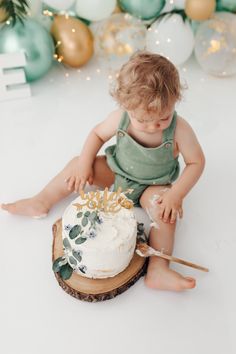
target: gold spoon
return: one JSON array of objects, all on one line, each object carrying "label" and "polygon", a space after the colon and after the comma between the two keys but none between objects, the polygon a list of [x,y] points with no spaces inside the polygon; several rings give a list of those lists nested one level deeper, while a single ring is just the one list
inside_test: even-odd
[{"label": "gold spoon", "polygon": [[149,246],[145,243],[139,243],[137,244],[136,253],[139,255],[143,257],[156,256],[175,262],[201,270],[205,272],[209,272],[209,269],[193,263],[171,256],[167,255],[162,252],[156,250]]}]

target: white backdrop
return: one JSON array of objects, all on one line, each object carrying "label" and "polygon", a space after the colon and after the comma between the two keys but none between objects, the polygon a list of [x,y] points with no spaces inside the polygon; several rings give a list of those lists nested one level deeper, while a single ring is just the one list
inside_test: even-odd
[{"label": "white backdrop", "polygon": [[[203,177],[185,200],[184,208],[185,216],[177,227],[174,255],[210,267],[210,273],[205,273],[173,263],[172,268],[197,279],[197,285],[195,289],[181,293],[151,290],[145,287],[142,278],[126,292],[112,300],[94,304],[82,302],[67,295],[58,285],[51,268],[52,223],[61,216],[72,196],[55,207],[46,219],[40,221],[11,215],[0,210],[1,270],[0,314],[1,351],[5,354],[79,353],[88,354],[148,353],[181,354],[233,353],[235,295],[235,192],[236,110],[235,97],[236,77],[221,79],[211,77],[202,72],[192,58],[180,71],[182,78],[186,80],[189,87],[184,99],[177,109],[179,114],[188,120],[196,132],[205,152],[207,164]],[[31,85],[33,94],[31,98],[0,103],[0,202],[8,202],[34,194],[65,165],[67,161],[80,151],[90,129],[116,107],[108,93],[109,80],[104,72],[97,73],[97,64],[92,60],[81,72],[56,65],[46,77]],[[141,210],[137,210],[138,219],[148,221]]]}]

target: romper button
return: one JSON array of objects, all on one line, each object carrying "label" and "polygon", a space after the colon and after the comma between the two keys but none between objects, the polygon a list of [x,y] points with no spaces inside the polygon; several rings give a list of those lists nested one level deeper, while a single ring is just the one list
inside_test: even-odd
[{"label": "romper button", "polygon": [[123,137],[124,135],[124,133],[119,131],[118,134],[119,137]]},{"label": "romper button", "polygon": [[166,146],[164,147],[168,148],[172,145],[169,143],[168,143],[164,145]]}]

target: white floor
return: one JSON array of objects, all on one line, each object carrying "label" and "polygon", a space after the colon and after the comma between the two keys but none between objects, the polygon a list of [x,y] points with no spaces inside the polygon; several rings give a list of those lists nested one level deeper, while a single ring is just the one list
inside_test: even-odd
[{"label": "white floor", "polygon": [[[235,282],[236,224],[235,210],[236,174],[235,162],[236,140],[236,77],[222,79],[211,77],[204,73],[192,58],[180,71],[182,78],[186,80],[189,88],[182,103],[178,106],[178,112],[190,122],[197,134],[205,152],[207,163],[203,177],[186,199],[184,204],[185,218],[178,224],[174,255],[210,267],[210,273],[205,273],[173,263],[172,268],[197,279],[197,287],[189,292],[177,293],[151,290],[145,287],[142,278],[126,292],[112,300],[101,303],[85,303],[70,297],[58,286],[51,268],[52,223],[60,217],[71,198],[63,201],[55,207],[46,219],[39,221],[13,216],[0,211],[1,271],[0,314],[1,351],[5,354],[79,353],[88,354],[148,353],[181,354],[235,353],[236,348],[234,340],[236,287]],[[32,98],[0,103],[0,202],[8,202],[34,194],[65,165],[67,161],[80,151],[87,134],[94,124],[105,118],[115,105],[108,93],[109,80],[105,72],[97,73],[97,63],[92,62],[79,72],[55,66],[45,78],[32,84]],[[147,223],[144,213],[138,210],[136,215]]]}]

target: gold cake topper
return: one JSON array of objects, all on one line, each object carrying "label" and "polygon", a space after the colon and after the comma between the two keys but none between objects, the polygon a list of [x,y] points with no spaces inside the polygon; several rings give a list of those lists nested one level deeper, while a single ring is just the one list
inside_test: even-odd
[{"label": "gold cake topper", "polygon": [[[121,195],[122,189],[120,186],[116,192],[111,192],[109,196],[108,192],[108,188],[106,187],[102,196],[101,191],[97,190],[96,192],[92,191],[91,191],[86,194],[85,195],[84,191],[80,192],[80,195],[84,203],[78,203],[72,204],[79,210],[80,210],[85,206],[92,210],[97,209],[107,212],[115,213],[119,211],[122,207],[129,209],[133,207],[133,201],[126,199],[125,195]],[[129,189],[125,191],[124,190],[123,194],[131,194],[133,191],[133,189]]]}]

